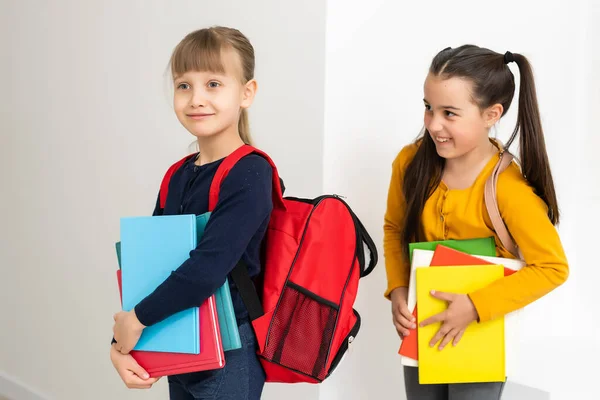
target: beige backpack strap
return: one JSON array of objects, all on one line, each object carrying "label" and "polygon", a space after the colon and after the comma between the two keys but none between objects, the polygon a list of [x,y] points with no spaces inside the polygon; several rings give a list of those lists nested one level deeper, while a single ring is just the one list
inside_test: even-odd
[{"label": "beige backpack strap", "polygon": [[508,168],[514,158],[513,155],[506,151],[504,151],[500,154],[500,158],[492,173],[486,182],[485,186],[484,195],[486,207],[495,231],[504,247],[519,260],[521,258],[518,249],[509,232],[500,214],[497,202],[496,188],[499,175]]}]

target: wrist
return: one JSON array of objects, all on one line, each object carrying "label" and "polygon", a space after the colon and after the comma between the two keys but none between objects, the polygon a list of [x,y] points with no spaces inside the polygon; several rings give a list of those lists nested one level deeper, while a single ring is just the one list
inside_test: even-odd
[{"label": "wrist", "polygon": [[470,307],[470,309],[471,317],[472,321],[479,322],[480,318],[476,307],[469,295],[465,295],[466,298]]},{"label": "wrist", "polygon": [[397,296],[399,294],[404,295],[408,293],[408,287],[404,286],[400,286],[395,288],[390,292],[391,297]]},{"label": "wrist", "polygon": [[141,323],[138,318],[135,311],[135,308],[129,312],[130,318],[131,323],[133,327],[136,331],[142,331],[146,326]]}]

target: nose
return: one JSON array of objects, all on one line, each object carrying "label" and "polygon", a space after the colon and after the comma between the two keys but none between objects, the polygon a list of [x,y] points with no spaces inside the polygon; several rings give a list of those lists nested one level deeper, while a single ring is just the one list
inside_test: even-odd
[{"label": "nose", "polygon": [[427,117],[425,123],[427,130],[431,133],[438,133],[442,131],[443,129],[443,125],[441,122],[440,118],[439,118],[434,115]]},{"label": "nose", "polygon": [[206,105],[206,97],[204,91],[201,89],[194,89],[192,93],[192,95],[190,99],[190,105],[192,108],[196,108],[203,107]]}]

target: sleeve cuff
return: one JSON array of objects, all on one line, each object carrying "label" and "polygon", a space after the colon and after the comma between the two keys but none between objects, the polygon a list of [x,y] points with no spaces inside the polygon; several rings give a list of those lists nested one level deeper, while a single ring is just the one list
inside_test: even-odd
[{"label": "sleeve cuff", "polygon": [[149,309],[149,307],[143,307],[144,300],[142,300],[139,304],[135,306],[134,311],[139,322],[143,325],[147,327],[152,325],[155,323],[154,319],[155,319],[151,312],[146,313],[145,310]]},{"label": "sleeve cuff", "polygon": [[480,323],[489,321],[493,319],[492,312],[481,291],[476,291],[468,294],[468,295],[472,302],[477,312],[478,316],[478,322]]}]

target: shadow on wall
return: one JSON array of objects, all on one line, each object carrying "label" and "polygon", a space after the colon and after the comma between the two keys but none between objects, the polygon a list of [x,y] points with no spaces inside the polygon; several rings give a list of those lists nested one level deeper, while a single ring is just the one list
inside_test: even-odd
[{"label": "shadow on wall", "polygon": [[512,382],[508,380],[503,391],[502,400],[550,400],[550,393],[545,391],[527,386]]}]

